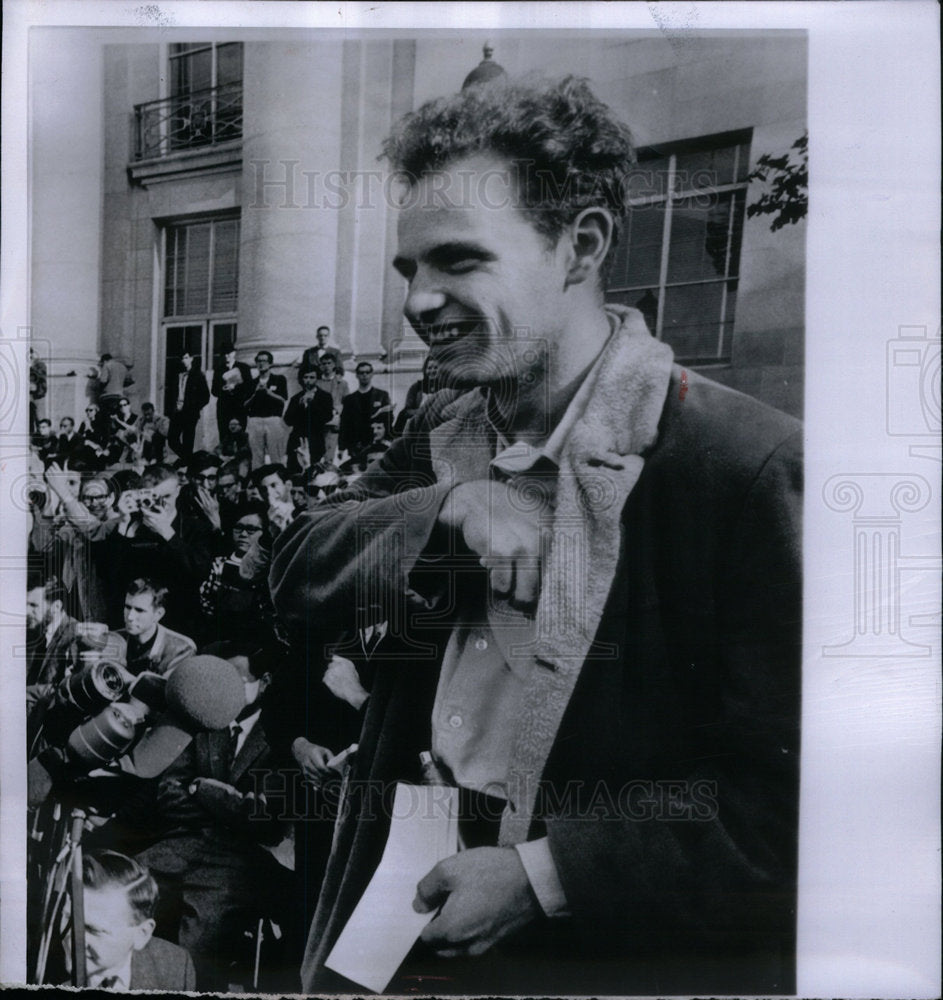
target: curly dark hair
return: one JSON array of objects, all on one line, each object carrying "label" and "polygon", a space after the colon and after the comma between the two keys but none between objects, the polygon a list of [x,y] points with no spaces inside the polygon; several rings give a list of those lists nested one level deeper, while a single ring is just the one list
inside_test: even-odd
[{"label": "curly dark hair", "polygon": [[443,169],[456,160],[480,153],[492,153],[510,162],[523,214],[552,245],[567,226],[585,207],[604,206],[611,211],[616,225],[609,260],[616,245],[627,206],[629,176],[636,159],[631,132],[592,91],[586,79],[570,75],[556,82],[527,77],[495,82],[431,101],[401,118],[383,145],[383,156],[412,186],[426,173]]}]

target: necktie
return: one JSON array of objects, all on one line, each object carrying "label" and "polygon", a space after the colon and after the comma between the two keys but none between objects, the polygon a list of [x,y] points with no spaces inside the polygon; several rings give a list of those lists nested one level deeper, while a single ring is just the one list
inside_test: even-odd
[{"label": "necktie", "polygon": [[235,759],[239,736],[243,730],[239,723],[233,723],[230,727],[228,750],[227,755],[227,765],[230,769]]}]

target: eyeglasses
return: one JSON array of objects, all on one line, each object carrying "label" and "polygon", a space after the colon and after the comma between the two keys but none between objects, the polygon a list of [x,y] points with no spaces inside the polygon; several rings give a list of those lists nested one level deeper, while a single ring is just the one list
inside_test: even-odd
[{"label": "eyeglasses", "polygon": [[218,473],[201,473],[193,476],[193,479],[204,482],[214,482],[218,480]]},{"label": "eyeglasses", "polygon": [[233,532],[240,532],[253,534],[263,530],[261,526],[238,523],[233,526]]},{"label": "eyeglasses", "polygon": [[237,481],[219,481],[218,485],[221,490],[228,490],[233,489],[238,487]]},{"label": "eyeglasses", "polygon": [[105,501],[109,498],[107,493],[105,494],[86,494],[81,497],[82,502],[89,503],[95,503]]}]

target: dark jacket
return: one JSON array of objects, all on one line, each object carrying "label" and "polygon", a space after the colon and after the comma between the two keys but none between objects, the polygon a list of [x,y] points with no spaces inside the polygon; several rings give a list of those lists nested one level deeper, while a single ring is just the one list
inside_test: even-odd
[{"label": "dark jacket", "polygon": [[[598,605],[599,623],[543,767],[527,840],[546,835],[572,916],[533,924],[483,958],[438,969],[461,993],[788,993],[794,990],[799,745],[801,425],[790,417],[708,380],[673,370],[656,440],[616,524],[615,573]],[[357,631],[358,599],[377,559],[387,560],[384,579],[372,588],[373,601],[388,605],[389,637],[375,655],[377,669],[349,789],[302,970],[305,991],[350,991],[351,985],[322,966],[383,854],[395,781],[421,781],[417,754],[427,748],[440,660],[452,630],[410,597],[387,554],[395,551],[421,593],[418,572],[450,575],[449,562],[424,565],[420,554],[435,543],[436,519],[449,486],[437,482],[429,436],[457,396],[443,391],[425,405],[404,436],[351,490],[295,521],[276,541],[271,577],[276,608],[288,627],[304,632],[304,617]],[[480,447],[468,415],[469,447]],[[361,504],[340,506],[351,493]]]},{"label": "dark jacket", "polygon": [[388,392],[372,386],[366,393],[356,389],[345,397],[342,405],[339,435],[339,447],[353,454],[360,451],[372,442],[373,436],[371,429],[371,422],[374,418],[383,420],[388,435],[391,431],[392,422],[390,409],[390,398]]},{"label": "dark jacket", "polygon": [[196,420],[209,400],[210,396],[204,373],[194,364],[189,371],[184,386],[183,405],[181,411],[177,409],[179,377],[180,372],[173,374],[171,384],[169,414],[180,416]]},{"label": "dark jacket", "polygon": [[263,417],[282,416],[288,396],[287,381],[283,375],[269,372],[268,381],[268,393],[261,387],[259,379],[253,380],[245,404],[248,417]]},{"label": "dark jacket", "polygon": [[[251,389],[252,379],[251,369],[246,363],[237,361],[232,368],[238,371],[243,382],[229,390],[224,389],[224,377],[227,373],[224,363],[214,369],[211,388],[212,395],[218,399],[217,408],[224,414],[227,421],[234,416],[244,416],[244,403]],[[227,429],[224,425],[219,428],[221,434]]]},{"label": "dark jacket", "polygon": [[330,394],[320,389],[315,389],[314,395],[306,402],[304,391],[296,394],[290,400],[284,416],[285,423],[292,429],[289,440],[289,452],[302,440],[306,440],[309,446],[311,463],[315,463],[323,456],[325,449],[324,432],[333,415],[333,402]]}]

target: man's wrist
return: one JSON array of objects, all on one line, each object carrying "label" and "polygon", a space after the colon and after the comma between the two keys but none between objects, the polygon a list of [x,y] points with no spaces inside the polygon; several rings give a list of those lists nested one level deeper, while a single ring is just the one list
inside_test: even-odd
[{"label": "man's wrist", "polygon": [[550,851],[548,838],[544,837],[514,846],[519,856],[533,891],[544,914],[548,917],[561,917],[570,915],[565,894],[553,859]]}]

